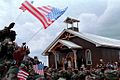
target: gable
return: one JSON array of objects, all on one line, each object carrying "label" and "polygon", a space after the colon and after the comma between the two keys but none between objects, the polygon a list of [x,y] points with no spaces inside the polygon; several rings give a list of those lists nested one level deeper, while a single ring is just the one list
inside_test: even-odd
[{"label": "gable", "polygon": [[[62,41],[60,40],[65,40],[71,37],[74,37],[74,35],[68,32],[67,33],[65,28],[56,38],[44,51],[42,54],[44,55],[52,50],[52,48],[55,48],[53,47],[59,43],[57,42],[62,43],[64,43],[65,45],[66,41]],[[76,45],[77,45],[77,44],[70,42],[69,41],[69,45],[70,43]],[[67,38],[67,36],[68,36],[68,37]],[[67,42],[68,44],[68,41]]]}]

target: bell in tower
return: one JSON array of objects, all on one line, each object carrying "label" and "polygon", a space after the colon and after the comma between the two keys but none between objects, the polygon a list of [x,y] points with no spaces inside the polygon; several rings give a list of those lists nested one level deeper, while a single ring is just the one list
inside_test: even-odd
[{"label": "bell in tower", "polygon": [[[78,23],[79,22],[81,22],[79,20],[67,17],[64,22],[67,24],[67,29],[69,29],[79,32]],[[76,27],[75,25],[76,22]],[[69,26],[70,25],[72,26]]]}]

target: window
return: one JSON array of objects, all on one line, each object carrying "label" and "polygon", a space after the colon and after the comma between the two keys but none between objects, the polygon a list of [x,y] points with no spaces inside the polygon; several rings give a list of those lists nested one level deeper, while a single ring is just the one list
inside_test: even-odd
[{"label": "window", "polygon": [[92,65],[91,52],[91,50],[90,49],[86,49],[85,51],[86,63],[88,65]]}]

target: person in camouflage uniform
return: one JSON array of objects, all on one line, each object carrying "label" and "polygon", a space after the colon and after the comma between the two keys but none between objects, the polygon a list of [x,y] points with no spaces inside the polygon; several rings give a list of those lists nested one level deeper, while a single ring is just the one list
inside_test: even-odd
[{"label": "person in camouflage uniform", "polygon": [[[17,61],[16,60],[18,56],[19,58],[20,54],[17,54],[17,57],[15,56],[14,58],[14,52],[20,48],[22,47],[19,47],[15,42],[16,36],[16,32],[14,30],[10,30],[14,27],[15,23],[13,21],[8,27],[4,26],[6,27],[2,30],[0,30],[0,80],[4,77],[5,77],[9,80],[15,80],[17,79],[16,75],[17,73],[22,60],[21,60],[19,64],[16,64]],[[26,46],[26,48],[21,48],[23,49],[27,49],[25,50],[24,50],[24,54],[22,56],[23,58],[25,54],[29,54],[29,50]]]},{"label": "person in camouflage uniform", "polygon": [[10,67],[10,65],[14,63],[14,58],[13,60],[12,54],[15,48],[15,44],[14,41],[16,37],[16,32],[10,29],[14,27],[15,23],[13,22],[7,27],[6,27],[2,30],[0,30],[0,78],[4,77]]},{"label": "person in camouflage uniform", "polygon": [[119,71],[118,70],[114,70],[112,66],[109,66],[107,70],[106,69],[104,75],[105,73],[105,78],[108,80],[118,80],[119,78]]}]

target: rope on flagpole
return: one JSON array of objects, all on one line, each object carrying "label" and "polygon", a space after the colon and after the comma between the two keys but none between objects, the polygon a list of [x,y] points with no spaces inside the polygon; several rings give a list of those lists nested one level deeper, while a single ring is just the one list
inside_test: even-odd
[{"label": "rope on flagpole", "polygon": [[35,36],[36,35],[40,32],[40,30],[44,29],[43,28],[42,26],[38,31],[34,32],[36,33],[31,36],[31,38],[25,43],[28,44]]}]

